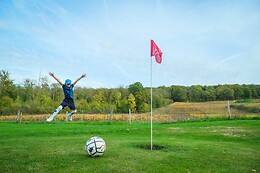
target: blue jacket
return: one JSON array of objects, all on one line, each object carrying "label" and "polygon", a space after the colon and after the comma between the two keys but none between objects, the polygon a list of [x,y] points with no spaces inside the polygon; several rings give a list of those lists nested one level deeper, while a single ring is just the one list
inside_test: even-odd
[{"label": "blue jacket", "polygon": [[65,99],[74,99],[74,93],[73,92],[74,86],[72,83],[69,88],[67,85],[62,85],[63,90]]}]

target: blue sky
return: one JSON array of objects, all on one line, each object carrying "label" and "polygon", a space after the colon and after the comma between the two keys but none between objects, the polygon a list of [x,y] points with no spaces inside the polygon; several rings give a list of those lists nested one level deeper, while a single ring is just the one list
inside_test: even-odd
[{"label": "blue sky", "polygon": [[[63,81],[68,78],[74,80],[85,72],[88,76],[77,84],[81,86],[97,88],[102,87],[111,88],[121,86],[125,87],[136,82],[140,82],[146,87],[150,86],[150,39],[154,40],[163,52],[163,62],[159,65],[153,59],[153,86],[189,85],[246,84],[260,84],[260,1],[256,0],[183,0],[74,0],[0,0],[0,70],[5,70],[11,73],[11,79],[20,85],[26,79],[38,80],[39,76],[49,76],[47,72],[52,72]],[[56,81],[48,77],[51,84]]]}]

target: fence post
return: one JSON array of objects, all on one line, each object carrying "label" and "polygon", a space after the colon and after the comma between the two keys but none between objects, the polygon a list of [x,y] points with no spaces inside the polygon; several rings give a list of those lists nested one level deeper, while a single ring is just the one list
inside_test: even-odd
[{"label": "fence post", "polygon": [[83,121],[83,110],[81,116],[81,121]]},{"label": "fence post", "polygon": [[109,121],[110,123],[112,120],[113,112],[114,106],[112,106],[112,111],[111,109]]},{"label": "fence post", "polygon": [[17,122],[21,123],[22,121],[22,112],[19,110],[17,114]]},{"label": "fence post", "polygon": [[22,121],[22,115],[23,117],[22,112],[19,111],[19,123],[23,122]]},{"label": "fence post", "polygon": [[17,122],[19,122],[20,111],[18,109],[17,116]]},{"label": "fence post", "polygon": [[228,100],[227,104],[228,116],[229,119],[231,119],[230,104]]},{"label": "fence post", "polygon": [[131,125],[131,110],[129,108],[129,122]]}]

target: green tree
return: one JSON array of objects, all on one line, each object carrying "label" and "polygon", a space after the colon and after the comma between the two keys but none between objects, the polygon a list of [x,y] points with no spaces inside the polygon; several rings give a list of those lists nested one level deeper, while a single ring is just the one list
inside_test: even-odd
[{"label": "green tree", "polygon": [[149,107],[147,110],[147,106],[145,104],[149,105],[147,103],[147,95],[141,83],[139,82],[137,82],[129,86],[129,88],[128,88],[130,93],[134,95],[136,103],[136,111],[139,113],[141,113],[149,111]]},{"label": "green tree", "polygon": [[25,102],[31,100],[33,100],[35,96],[34,91],[34,87],[36,86],[35,81],[29,79],[25,79],[23,84],[23,88],[22,86],[21,90],[19,90],[19,97],[21,97],[21,99]]},{"label": "green tree", "polygon": [[96,94],[94,95],[93,96],[93,101],[96,102],[100,103],[104,103],[106,100],[104,93],[104,90],[98,90]]},{"label": "green tree", "polygon": [[120,92],[115,90],[116,91],[112,91],[109,96],[110,103],[111,103],[117,106],[119,105],[121,99],[121,95],[122,96]]},{"label": "green tree", "polygon": [[252,94],[252,98],[259,98],[259,96],[257,92],[256,86],[251,84],[252,85],[248,85],[249,89],[250,89]]},{"label": "green tree", "polygon": [[130,94],[128,97],[127,101],[128,105],[128,108],[132,111],[130,112],[135,112],[136,110],[136,105],[135,98],[133,94]]},{"label": "green tree", "polygon": [[229,87],[226,85],[219,85],[216,89],[216,96],[218,100],[233,100],[234,98],[234,90],[230,87]]},{"label": "green tree", "polygon": [[129,104],[127,99],[125,98],[121,100],[120,103],[118,107],[118,111],[121,113],[128,113],[129,109]]},{"label": "green tree", "polygon": [[183,102],[187,101],[188,97],[187,96],[187,91],[185,87],[184,86],[180,86],[174,85],[176,86],[171,86],[171,99],[175,102]]},{"label": "green tree", "polygon": [[103,108],[101,104],[102,103],[95,101],[90,104],[92,111],[92,113],[100,113],[104,112],[104,106]]},{"label": "green tree", "polygon": [[254,85],[255,91],[256,89],[257,98],[260,98],[260,85]]},{"label": "green tree", "polygon": [[57,102],[61,102],[64,96],[62,95],[64,95],[60,84],[56,83],[54,83],[50,85],[50,96],[52,99],[52,101],[56,103]]},{"label": "green tree", "polygon": [[3,96],[1,99],[0,104],[0,113],[3,114],[10,114],[15,112],[13,111],[12,110],[13,104],[13,100],[11,98],[7,96]]},{"label": "green tree", "polygon": [[202,88],[202,86],[198,85],[194,85],[190,87],[189,94],[189,99],[192,101],[204,101],[203,96],[203,92],[204,92]]},{"label": "green tree", "polygon": [[10,73],[6,71],[2,70],[0,72],[0,113],[3,114],[9,114],[14,113],[18,110],[14,110],[15,106],[18,106],[15,104],[15,100],[17,99],[17,91],[18,91],[16,86],[14,85],[13,80],[10,79]]},{"label": "green tree", "polygon": [[10,73],[6,71],[2,70],[0,72],[0,98],[4,96],[7,96],[12,99],[15,100],[17,95],[17,91],[16,87],[13,82],[14,81],[10,79]]},{"label": "green tree", "polygon": [[248,86],[247,85],[243,85],[244,98],[247,99],[253,98],[252,97],[252,92]]},{"label": "green tree", "polygon": [[79,99],[81,100],[77,100],[76,105],[77,109],[79,112],[80,113],[84,113],[82,112],[89,113],[93,113],[91,111],[91,107],[89,103],[88,103],[86,99]]},{"label": "green tree", "polygon": [[133,93],[131,94],[135,95],[135,93],[139,92],[143,92],[144,90],[143,86],[140,82],[136,82],[136,83],[130,85],[128,89],[130,93]]},{"label": "green tree", "polygon": [[203,89],[204,92],[202,94],[202,101],[212,101],[216,100],[215,91],[214,87],[212,86],[204,86]]},{"label": "green tree", "polygon": [[142,113],[147,112],[149,111],[149,107],[147,107],[148,103],[147,102],[147,98],[145,94],[145,92],[136,92],[135,94],[136,104],[136,108],[137,112]]},{"label": "green tree", "polygon": [[234,99],[241,99],[245,97],[244,94],[243,87],[240,85],[236,84],[232,86],[232,87],[234,91]]}]

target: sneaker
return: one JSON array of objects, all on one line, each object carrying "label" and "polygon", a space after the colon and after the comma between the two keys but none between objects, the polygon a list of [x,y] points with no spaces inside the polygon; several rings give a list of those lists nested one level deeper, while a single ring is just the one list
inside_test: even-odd
[{"label": "sneaker", "polygon": [[72,121],[72,116],[69,115],[71,114],[67,114],[67,121]]},{"label": "sneaker", "polygon": [[50,122],[54,120],[52,119],[54,118],[50,117],[45,121]]}]

